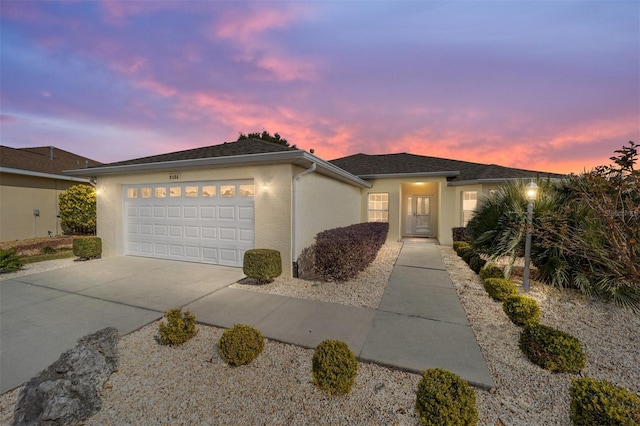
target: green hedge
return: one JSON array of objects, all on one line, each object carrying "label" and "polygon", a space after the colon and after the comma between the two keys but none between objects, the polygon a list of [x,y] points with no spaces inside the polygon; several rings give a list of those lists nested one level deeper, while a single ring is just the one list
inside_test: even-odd
[{"label": "green hedge", "polygon": [[245,252],[243,260],[243,273],[248,277],[256,280],[261,284],[268,283],[282,274],[282,262],[280,252],[276,250],[266,249],[252,249]]},{"label": "green hedge", "polygon": [[102,242],[100,237],[91,236],[87,237],[78,237],[73,240],[73,254],[83,259],[92,259],[101,256],[102,250]]}]

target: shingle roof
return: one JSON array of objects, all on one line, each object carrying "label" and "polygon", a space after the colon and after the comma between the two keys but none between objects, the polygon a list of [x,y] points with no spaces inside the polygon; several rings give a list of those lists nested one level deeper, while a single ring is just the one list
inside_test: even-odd
[{"label": "shingle roof", "polygon": [[524,178],[547,177],[558,178],[563,176],[558,174],[505,167],[493,164],[489,165],[484,164],[404,153],[377,155],[370,155],[361,153],[329,161],[333,164],[359,177],[377,175],[429,173],[459,172],[458,176],[447,178],[451,182],[482,180]]},{"label": "shingle roof", "polygon": [[[62,175],[63,170],[74,169],[97,166],[102,163],[58,148],[48,146],[27,148],[13,148],[5,146],[0,146],[0,167],[9,168],[42,173]],[[53,158],[50,157],[53,152]]]},{"label": "shingle roof", "polygon": [[245,139],[235,142],[226,142],[222,144],[163,154],[106,164],[104,166],[114,166],[144,164],[166,162],[184,160],[189,160],[220,157],[238,156],[245,155],[287,151],[296,151],[297,149],[274,143],[257,139]]}]

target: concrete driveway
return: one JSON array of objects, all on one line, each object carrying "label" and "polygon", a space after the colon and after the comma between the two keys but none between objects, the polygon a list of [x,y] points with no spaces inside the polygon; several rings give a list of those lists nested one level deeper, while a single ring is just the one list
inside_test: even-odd
[{"label": "concrete driveway", "polygon": [[0,394],[20,385],[57,360],[61,353],[74,346],[78,338],[109,326],[116,326],[122,336],[162,317],[165,311],[174,307],[181,307],[200,299],[245,277],[240,268],[135,257],[115,257],[79,263],[75,266],[0,281]]}]

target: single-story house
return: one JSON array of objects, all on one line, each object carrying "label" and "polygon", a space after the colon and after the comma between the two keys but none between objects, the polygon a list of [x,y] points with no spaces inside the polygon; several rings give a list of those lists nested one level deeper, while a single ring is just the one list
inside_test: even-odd
[{"label": "single-story house", "polygon": [[14,148],[0,145],[0,241],[3,242],[62,234],[59,219],[58,196],[72,185],[81,184],[91,185],[91,179],[85,174],[79,173],[74,176],[64,175],[62,170],[77,169],[101,165],[97,161],[50,146],[27,148]]},{"label": "single-story house", "polygon": [[328,229],[368,221],[389,221],[389,240],[399,241],[404,237],[431,237],[446,245],[452,243],[452,228],[463,226],[470,217],[481,196],[487,195],[502,182],[515,178],[558,177],[547,173],[407,154],[370,155],[358,154],[330,161],[326,161],[306,151],[256,139],[245,139],[240,141],[102,165],[85,170],[68,171],[69,175],[89,174],[97,179],[98,203],[97,233],[102,239],[104,256],[123,255],[143,256],[236,266],[241,266],[244,252],[253,247],[279,249],[283,259],[283,274],[293,274],[301,251],[313,244],[316,233]]}]

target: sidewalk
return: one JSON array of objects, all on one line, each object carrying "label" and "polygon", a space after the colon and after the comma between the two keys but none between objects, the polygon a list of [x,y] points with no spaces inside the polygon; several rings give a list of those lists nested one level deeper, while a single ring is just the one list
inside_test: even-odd
[{"label": "sidewalk", "polygon": [[224,288],[187,305],[186,308],[195,313],[200,322],[216,326],[231,327],[236,323],[248,324],[259,329],[266,338],[314,349],[324,339],[344,340],[359,359],[399,369],[415,372],[437,367],[451,370],[472,384],[482,388],[493,388],[494,384],[436,245],[429,242],[405,242],[392,273],[378,310],[294,298],[229,288]]}]

